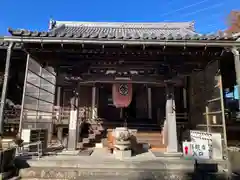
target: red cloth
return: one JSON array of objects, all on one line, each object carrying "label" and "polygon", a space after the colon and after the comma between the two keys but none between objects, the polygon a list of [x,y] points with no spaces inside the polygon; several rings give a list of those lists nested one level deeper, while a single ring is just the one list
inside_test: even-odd
[{"label": "red cloth", "polygon": [[112,89],[112,94],[113,104],[118,108],[128,107],[130,104],[132,100],[132,84],[128,83],[122,84],[117,83],[119,84],[113,84]]}]

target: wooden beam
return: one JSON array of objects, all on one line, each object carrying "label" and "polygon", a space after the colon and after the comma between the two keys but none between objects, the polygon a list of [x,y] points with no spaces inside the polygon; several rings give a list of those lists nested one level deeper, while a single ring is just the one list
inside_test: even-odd
[{"label": "wooden beam", "polygon": [[93,75],[89,75],[85,74],[77,77],[69,76],[63,75],[65,74],[61,74],[57,77],[59,82],[63,84],[65,83],[63,82],[72,82],[76,81],[82,84],[101,83],[126,83],[126,82],[142,84],[152,84],[157,85],[164,86],[166,82],[178,85],[182,85],[183,84],[183,80],[181,79],[168,79],[167,76],[124,76],[104,75],[98,75],[100,74]]}]

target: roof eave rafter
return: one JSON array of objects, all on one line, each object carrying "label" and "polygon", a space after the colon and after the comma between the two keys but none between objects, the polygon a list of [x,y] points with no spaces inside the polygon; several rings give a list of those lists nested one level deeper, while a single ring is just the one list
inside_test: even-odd
[{"label": "roof eave rafter", "polygon": [[149,45],[170,46],[195,46],[202,47],[200,46],[207,47],[240,47],[240,41],[226,41],[218,40],[220,41],[212,40],[166,40],[153,41],[143,40],[88,40],[76,38],[66,38],[62,39],[52,38],[46,37],[48,38],[40,37],[33,38],[31,37],[20,37],[6,36],[5,38],[4,36],[4,41],[19,43],[33,43],[50,44],[54,44],[58,43],[63,44],[109,44],[133,45]]}]

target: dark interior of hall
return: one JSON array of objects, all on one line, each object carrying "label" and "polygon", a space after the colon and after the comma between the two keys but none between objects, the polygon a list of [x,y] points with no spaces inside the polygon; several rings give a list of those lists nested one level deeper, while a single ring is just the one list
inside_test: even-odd
[{"label": "dark interior of hall", "polygon": [[[26,57],[25,53],[18,51],[13,51],[12,53],[12,57],[10,61],[9,75],[8,78],[9,78],[8,82],[7,95],[7,99],[11,101],[11,105],[12,103],[15,105],[21,105],[23,88],[25,73],[26,61]],[[0,50],[0,58],[1,56],[0,63],[0,93],[2,93],[2,88],[4,80],[4,76],[6,59],[6,49],[4,50]],[[8,107],[7,105],[6,108]]]}]

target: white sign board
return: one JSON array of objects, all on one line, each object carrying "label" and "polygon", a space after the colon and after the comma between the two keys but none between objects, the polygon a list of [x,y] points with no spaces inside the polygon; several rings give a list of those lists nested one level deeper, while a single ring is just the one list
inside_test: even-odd
[{"label": "white sign board", "polygon": [[206,159],[210,159],[210,155],[208,142],[200,140],[199,140],[195,142],[186,142],[188,141],[183,142],[183,154],[185,158],[193,158],[199,160]]},{"label": "white sign board", "polygon": [[220,133],[212,133],[212,159],[218,160],[222,160],[223,158],[223,152],[222,141],[222,137]]},{"label": "white sign board", "polygon": [[209,149],[210,150],[208,142],[204,140],[199,140],[195,142],[192,142],[192,146],[193,158],[198,160],[205,159],[210,159],[210,153]]},{"label": "white sign board", "polygon": [[221,160],[223,157],[222,137],[220,133],[210,133],[202,131],[198,131],[192,130],[190,132],[190,137],[192,142],[198,142],[199,140],[208,142],[209,147],[210,155],[211,158],[217,160]]},{"label": "white sign board", "polygon": [[192,143],[187,141],[183,141],[185,142],[182,142],[183,151],[183,155],[185,158],[189,158],[193,156],[192,145]]},{"label": "white sign board", "polygon": [[210,159],[212,156],[212,133],[210,133],[202,131],[190,130],[190,136],[191,142],[195,143],[196,141],[196,143],[205,141],[205,144],[208,144],[209,149],[210,153]]},{"label": "white sign board", "polygon": [[21,135],[21,139],[25,142],[23,143],[29,143],[30,142],[31,130],[32,129],[22,129]]},{"label": "white sign board", "polygon": [[77,128],[77,110],[71,110],[70,112],[70,116],[69,129],[74,130]]},{"label": "white sign board", "polygon": [[199,140],[212,141],[212,133],[204,132],[205,131],[200,131],[190,130],[190,135],[191,141],[195,141],[201,139]]}]

